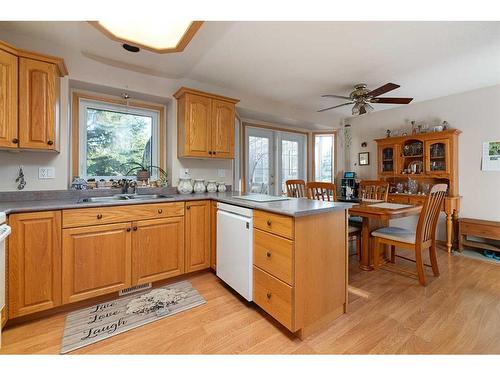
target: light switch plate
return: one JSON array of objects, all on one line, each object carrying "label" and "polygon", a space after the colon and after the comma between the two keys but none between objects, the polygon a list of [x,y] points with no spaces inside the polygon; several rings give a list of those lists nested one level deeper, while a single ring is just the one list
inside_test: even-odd
[{"label": "light switch plate", "polygon": [[55,177],[55,168],[53,167],[42,167],[38,168],[38,178],[41,179],[54,179]]},{"label": "light switch plate", "polygon": [[224,178],[226,175],[226,170],[224,169],[218,169],[218,177],[220,178]]}]

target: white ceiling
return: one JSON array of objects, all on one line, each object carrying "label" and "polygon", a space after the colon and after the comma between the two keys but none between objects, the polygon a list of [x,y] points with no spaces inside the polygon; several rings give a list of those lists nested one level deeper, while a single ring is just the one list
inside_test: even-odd
[{"label": "white ceiling", "polygon": [[[102,63],[153,75],[176,79],[183,78],[207,83],[287,106],[326,123],[350,115],[350,106],[318,114],[317,109],[343,103],[341,99],[320,98],[321,93],[347,95],[355,83],[364,82],[372,89],[391,81],[402,86],[385,96],[413,97],[416,102],[493,85],[500,83],[500,22],[205,22],[183,53],[160,55],[145,51],[135,54],[127,52],[117,43],[110,40],[86,22],[1,22],[0,29],[39,37],[65,47],[78,50],[86,56]],[[242,109],[250,114],[258,114],[258,108]],[[376,105],[376,111],[397,106]]]}]

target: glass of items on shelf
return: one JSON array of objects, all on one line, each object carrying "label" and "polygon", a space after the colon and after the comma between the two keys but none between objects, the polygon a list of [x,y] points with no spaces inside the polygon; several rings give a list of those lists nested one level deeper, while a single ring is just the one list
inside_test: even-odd
[{"label": "glass of items on shelf", "polygon": [[390,184],[390,192],[396,194],[416,195],[420,195],[424,196],[429,194],[431,186],[431,184],[427,182],[419,182],[418,180],[408,177],[408,182],[403,182],[405,181],[394,182]]}]

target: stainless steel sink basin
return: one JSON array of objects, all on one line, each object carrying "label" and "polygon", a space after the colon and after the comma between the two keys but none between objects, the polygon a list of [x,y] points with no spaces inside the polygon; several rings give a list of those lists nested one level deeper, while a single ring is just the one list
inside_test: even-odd
[{"label": "stainless steel sink basin", "polygon": [[78,203],[104,203],[120,201],[135,200],[143,200],[164,199],[174,198],[170,195],[152,194],[139,194],[135,195],[129,194],[118,195],[101,197],[93,197],[83,198],[78,201]]}]

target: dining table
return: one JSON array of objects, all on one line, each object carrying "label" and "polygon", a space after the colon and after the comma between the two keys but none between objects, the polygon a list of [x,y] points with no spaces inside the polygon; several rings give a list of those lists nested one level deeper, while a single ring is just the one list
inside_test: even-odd
[{"label": "dining table", "polygon": [[358,216],[362,218],[361,245],[361,250],[360,269],[368,271],[373,270],[373,257],[370,249],[373,249],[374,241],[371,236],[371,232],[380,228],[389,226],[389,221],[393,219],[401,218],[419,214],[422,209],[422,205],[401,204],[382,202],[362,201],[348,210],[350,216]]}]

